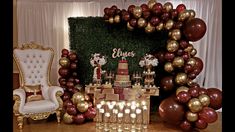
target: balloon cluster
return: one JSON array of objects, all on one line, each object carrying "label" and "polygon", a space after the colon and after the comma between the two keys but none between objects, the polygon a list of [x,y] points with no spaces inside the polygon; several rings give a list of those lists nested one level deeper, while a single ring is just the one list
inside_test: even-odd
[{"label": "balloon cluster", "polygon": [[59,80],[58,80],[61,87],[64,88],[64,95],[62,96],[63,104],[63,109],[64,113],[63,117],[63,121],[68,124],[73,123],[80,124],[93,119],[96,115],[96,111],[94,107],[92,99],[89,95],[82,93],[83,89],[81,85],[79,84],[80,82],[76,71],[77,69],[78,58],[76,53],[72,51],[70,51],[66,49],[62,49],[62,54],[60,59],[59,60],[60,67],[58,72],[60,76]]},{"label": "balloon cluster", "polygon": [[181,39],[183,37],[187,38],[187,40],[192,41],[196,41],[202,38],[206,31],[206,25],[204,21],[198,18],[194,18],[196,14],[194,10],[190,9],[186,9],[186,7],[184,4],[180,4],[174,9],[171,2],[167,2],[164,4],[159,3],[154,0],[150,0],[147,4],[142,4],[139,6],[134,5],[130,5],[127,10],[125,9],[119,9],[115,4],[109,8],[107,6],[104,10],[104,15],[103,17],[107,23],[112,24],[126,23],[128,30],[132,31],[135,29],[143,29],[147,33],[151,33],[155,31],[160,31],[165,30],[169,31],[169,36],[171,39],[176,41]]},{"label": "balloon cluster", "polygon": [[168,97],[162,101],[159,106],[159,114],[162,119],[169,123],[178,125],[183,129],[181,130],[189,131],[195,128],[200,129],[205,129],[209,123],[212,123],[216,121],[218,117],[216,111],[222,107],[222,91],[216,88],[210,88],[206,89],[201,87],[197,83],[193,81],[201,72],[203,69],[203,61],[198,57],[196,57],[197,51],[191,42],[199,41],[206,33],[206,24],[202,19],[194,17],[197,15],[193,9],[186,9],[185,4],[179,4],[174,10],[172,3],[168,2],[162,4],[153,0],[149,0],[147,4],[143,4],[139,6],[130,5],[127,10],[123,9],[121,10],[114,5],[110,8],[106,7],[104,10],[104,18],[107,23],[116,25],[122,23],[126,24],[128,30],[133,31],[136,29],[143,29],[146,33],[150,33],[158,31],[168,31],[168,39],[165,48],[152,54],[159,60],[159,67],[162,67],[163,71],[162,75],[160,75],[160,92],[170,93],[170,94],[174,93],[172,96]]},{"label": "balloon cluster", "polygon": [[179,125],[182,130],[186,131],[190,131],[194,128],[200,129],[204,129],[207,128],[208,124],[216,121],[218,117],[216,110],[220,109],[222,106],[222,93],[219,89],[215,88],[207,88],[209,89],[201,88],[197,83],[193,83],[189,88],[184,86],[179,87],[176,91],[176,95],[167,98],[162,101],[159,107],[159,113],[162,119],[167,122],[172,124]]}]

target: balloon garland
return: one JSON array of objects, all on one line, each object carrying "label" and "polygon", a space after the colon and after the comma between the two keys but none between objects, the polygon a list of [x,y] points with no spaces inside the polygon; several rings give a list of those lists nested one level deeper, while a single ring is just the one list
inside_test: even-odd
[{"label": "balloon garland", "polygon": [[77,66],[78,58],[76,53],[72,51],[70,51],[66,49],[62,49],[62,54],[60,59],[59,60],[60,67],[58,72],[60,76],[59,81],[60,86],[64,88],[64,93],[62,97],[64,103],[63,104],[63,112],[64,110],[63,118],[63,122],[67,124],[75,123],[76,124],[81,124],[85,122],[86,121],[92,120],[96,115],[96,111],[92,102],[92,98],[88,95],[83,93],[83,89],[81,85],[79,84],[80,82],[76,70],[77,70]]},{"label": "balloon garland", "polygon": [[197,51],[191,42],[194,42],[199,40],[205,35],[207,27],[203,20],[195,17],[196,15],[195,11],[191,9],[186,9],[185,4],[180,4],[174,9],[171,2],[167,2],[163,5],[155,0],[149,0],[147,4],[141,4],[140,6],[134,5],[130,5],[127,10],[125,9],[120,9],[115,5],[105,8],[103,17],[106,23],[113,25],[124,24],[129,31],[144,30],[147,34],[155,32],[166,31],[168,32],[168,38],[165,49],[154,54],[158,59],[161,66],[163,64],[165,76],[162,77],[160,83],[160,90],[167,92],[175,91],[175,94],[163,100],[159,106],[159,115],[166,122],[177,125],[184,131],[189,131],[195,128],[199,129],[203,129],[207,128],[208,124],[216,121],[218,117],[216,111],[222,107],[222,91],[216,88],[210,88],[206,89],[201,87],[197,83],[192,81],[203,71],[203,62],[200,58],[196,57]]}]

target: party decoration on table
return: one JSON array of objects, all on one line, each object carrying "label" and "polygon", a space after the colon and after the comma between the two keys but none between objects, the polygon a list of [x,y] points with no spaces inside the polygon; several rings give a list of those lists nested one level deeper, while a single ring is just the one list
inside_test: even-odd
[{"label": "party decoration on table", "polygon": [[103,56],[99,53],[95,53],[91,55],[92,57],[90,59],[90,64],[94,67],[93,78],[93,83],[94,83],[98,84],[96,85],[101,84],[102,78],[102,74],[103,74],[107,71],[103,71],[101,67],[107,63],[107,61],[105,57],[106,56]]},{"label": "party decoration on table", "polygon": [[87,121],[94,119],[96,112],[94,108],[93,100],[91,96],[84,93],[84,89],[80,84],[79,76],[77,73],[77,68],[78,57],[76,53],[72,51],[70,51],[66,49],[62,49],[61,53],[62,53],[60,60],[59,58],[59,63],[61,67],[58,72],[60,76],[59,80],[58,81],[60,85],[64,90],[64,94],[62,97],[64,103],[63,104],[63,113],[64,111],[63,118],[62,118],[64,123],[69,124],[73,123],[77,124],[81,124]]},{"label": "party decoration on table", "polygon": [[154,56],[150,54],[146,54],[140,61],[139,64],[140,66],[145,68],[144,73],[143,71],[143,76],[145,77],[144,81],[145,85],[144,87],[146,87],[150,88],[150,87],[154,88],[156,87],[154,83],[154,79],[155,73],[152,68],[158,65],[158,59]]},{"label": "party decoration on table", "polygon": [[[157,32],[168,32],[168,38],[163,49],[157,49],[151,53],[159,60],[159,64],[164,70],[159,77],[160,90],[167,95],[161,102],[159,106],[159,113],[161,118],[165,121],[180,126],[182,130],[189,131],[193,129],[205,129],[209,123],[214,123],[217,119],[217,115],[216,111],[222,107],[222,91],[216,88],[208,88],[208,89],[200,87],[194,80],[203,70],[203,61],[198,57],[196,57],[197,51],[194,47],[192,42],[202,39],[206,32],[207,28],[206,23],[201,19],[196,17],[195,11],[191,9],[187,9],[184,4],[179,4],[175,9],[171,2],[167,2],[163,4],[160,3],[155,0],[149,0],[148,3],[139,5],[131,5],[126,9],[119,9],[114,4],[111,8],[107,7],[104,10],[104,19],[107,24],[113,26],[122,25],[126,26],[128,31],[135,32],[144,31],[145,33],[150,34]],[[146,85],[155,84],[153,76],[150,77],[151,81],[145,80]],[[122,19],[115,22],[112,21],[117,17]],[[144,59],[139,64],[144,67]],[[150,67],[146,65],[147,71],[151,71]],[[172,92],[174,96],[170,96]]]}]

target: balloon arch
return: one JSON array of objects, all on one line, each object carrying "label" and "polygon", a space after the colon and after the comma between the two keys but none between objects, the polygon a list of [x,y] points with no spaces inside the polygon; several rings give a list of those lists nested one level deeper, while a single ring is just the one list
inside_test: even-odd
[{"label": "balloon arch", "polygon": [[207,27],[205,23],[202,19],[196,17],[195,11],[191,9],[186,9],[185,4],[179,4],[174,10],[172,3],[168,2],[162,4],[154,0],[150,0],[145,4],[141,4],[140,6],[134,5],[130,5],[127,10],[125,9],[120,9],[115,5],[104,8],[104,15],[103,17],[106,23],[115,26],[121,24],[126,26],[128,30],[133,32],[136,30],[143,30],[148,34],[155,32],[168,31],[168,39],[164,50],[154,53],[154,55],[158,58],[159,62],[164,68],[164,70],[167,74],[162,75],[160,86],[160,91],[176,93],[171,95],[162,101],[159,106],[159,114],[162,119],[168,123],[180,126],[182,130],[190,130],[195,128],[199,129],[203,129],[207,128],[208,124],[216,121],[218,117],[216,111],[222,107],[222,91],[216,88],[203,88],[199,86],[199,84],[193,81],[200,73],[203,68],[203,61],[199,58],[195,56],[197,52],[192,43],[201,39],[205,35]]}]

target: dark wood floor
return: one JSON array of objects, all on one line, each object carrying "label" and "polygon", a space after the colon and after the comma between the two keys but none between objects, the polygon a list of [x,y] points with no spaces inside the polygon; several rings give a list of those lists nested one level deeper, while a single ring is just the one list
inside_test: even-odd
[{"label": "dark wood floor", "polygon": [[[95,129],[95,122],[88,122],[84,124],[80,125],[70,124],[65,124],[62,122],[61,124],[57,124],[56,119],[52,118],[54,117],[47,119],[49,120],[34,121],[28,120],[24,120],[24,127],[22,131],[18,130],[16,122],[16,118],[14,116],[13,121],[13,132],[97,132],[99,131]],[[180,132],[182,131],[178,128],[174,126],[169,126],[171,125],[166,124],[159,119],[155,121],[152,121],[148,127],[148,128],[147,132]],[[200,130],[200,132],[222,132],[222,114],[220,113],[218,113],[218,119],[216,122],[209,124],[207,128],[203,130]]]}]

